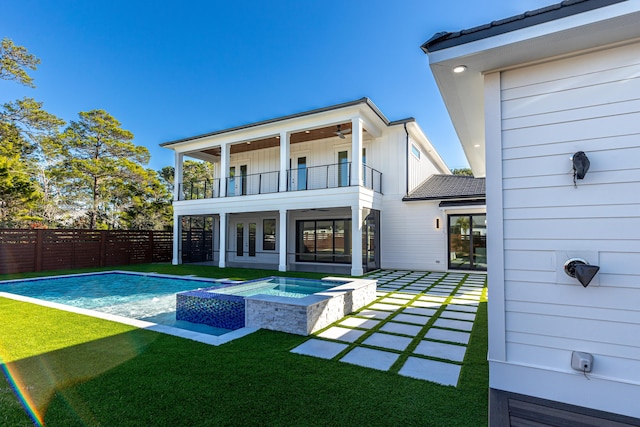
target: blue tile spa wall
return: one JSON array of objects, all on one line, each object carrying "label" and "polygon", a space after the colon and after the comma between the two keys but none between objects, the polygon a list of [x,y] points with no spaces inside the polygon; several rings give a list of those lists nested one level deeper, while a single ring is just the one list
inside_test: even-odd
[{"label": "blue tile spa wall", "polygon": [[238,329],[245,326],[245,304],[244,297],[241,296],[218,294],[198,290],[178,293],[176,303],[176,319],[188,321],[193,323],[204,324],[215,327],[229,329]]}]

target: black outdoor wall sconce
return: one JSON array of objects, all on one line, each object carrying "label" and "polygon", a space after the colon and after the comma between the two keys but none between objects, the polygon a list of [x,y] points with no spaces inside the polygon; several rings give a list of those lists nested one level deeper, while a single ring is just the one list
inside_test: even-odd
[{"label": "black outdoor wall sconce", "polygon": [[582,180],[586,175],[588,171],[590,166],[590,162],[587,156],[583,151],[580,151],[575,153],[572,157],[573,169],[573,177],[574,187],[577,187],[576,179]]}]

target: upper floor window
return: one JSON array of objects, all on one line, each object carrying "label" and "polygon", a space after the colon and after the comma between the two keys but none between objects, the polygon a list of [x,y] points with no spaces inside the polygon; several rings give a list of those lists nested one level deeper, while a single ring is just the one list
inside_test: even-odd
[{"label": "upper floor window", "polygon": [[411,151],[414,156],[419,159],[420,159],[421,155],[421,153],[419,149],[414,145],[412,143],[411,147]]}]

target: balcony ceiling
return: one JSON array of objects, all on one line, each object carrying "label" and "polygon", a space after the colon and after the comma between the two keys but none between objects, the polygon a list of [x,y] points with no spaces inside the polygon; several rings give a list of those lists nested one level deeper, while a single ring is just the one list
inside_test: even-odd
[{"label": "balcony ceiling", "polygon": [[[336,137],[337,125],[332,125],[326,127],[299,132],[291,134],[290,139],[290,144],[294,144],[304,142],[329,138]],[[276,147],[280,145],[279,135],[258,140],[253,140],[234,144],[230,146],[230,154],[235,154],[244,152]],[[205,150],[201,152],[216,156],[220,156],[221,151],[220,146]],[[340,129],[343,131],[351,130],[353,124],[350,122],[340,123]],[[366,134],[366,130],[363,132]],[[348,137],[350,134],[346,134]]]}]

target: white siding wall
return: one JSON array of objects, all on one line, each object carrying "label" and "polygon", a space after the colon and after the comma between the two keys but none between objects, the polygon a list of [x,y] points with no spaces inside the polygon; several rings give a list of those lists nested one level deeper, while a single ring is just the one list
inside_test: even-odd
[{"label": "white siding wall", "polygon": [[[640,44],[635,44],[502,73],[501,84],[504,247],[506,363],[541,369],[551,382],[526,385],[527,381],[505,381],[513,391],[635,416],[640,416],[640,405],[629,405],[621,390],[640,385],[640,196]],[[557,269],[566,261],[565,251],[593,251],[591,263],[600,265],[599,286],[559,284]],[[591,352],[595,359],[591,382],[570,368],[571,350]],[[573,186],[570,156],[577,151],[584,151],[592,163],[585,179]],[[562,389],[574,388],[574,393]]]},{"label": "white siding wall", "polygon": [[[381,260],[382,268],[442,271],[447,269],[446,248],[445,217],[438,207],[438,201],[428,202],[403,202],[402,198],[406,195],[407,185],[406,167],[407,151],[406,134],[402,126],[398,126],[393,129],[382,151],[385,161],[385,171],[383,187],[384,197],[381,212]],[[419,160],[412,155],[409,146],[409,191],[433,173],[439,173],[423,151]],[[440,217],[442,226],[440,230],[435,229],[435,217]],[[422,150],[421,146],[410,139],[412,143]]]},{"label": "white siding wall", "polygon": [[[425,180],[432,175],[441,173],[433,164],[422,146],[416,142],[413,138],[409,139],[410,144],[408,149],[409,169],[409,185],[408,192],[412,191]],[[412,152],[412,146],[419,150],[420,154],[418,159]]]},{"label": "white siding wall", "polygon": [[[426,270],[433,271],[443,271],[447,269],[446,246],[446,216],[439,210],[438,201],[428,202],[402,202],[401,197],[396,199],[385,199],[381,216],[381,241],[382,251],[381,258],[382,268]],[[441,230],[435,230],[435,217],[441,218]]]}]

